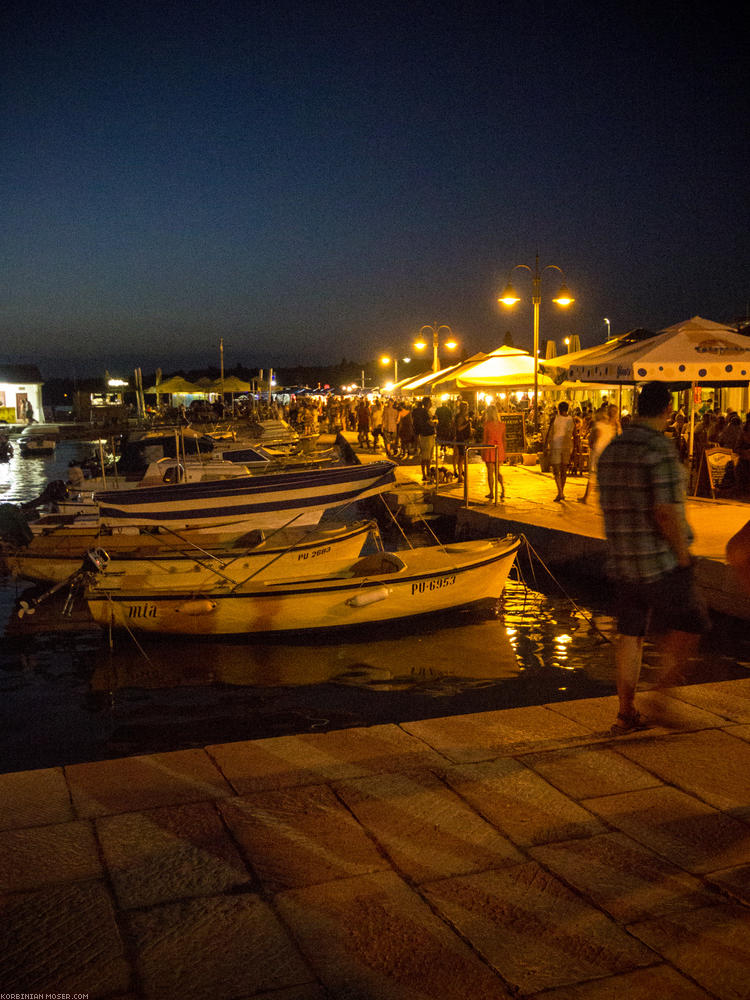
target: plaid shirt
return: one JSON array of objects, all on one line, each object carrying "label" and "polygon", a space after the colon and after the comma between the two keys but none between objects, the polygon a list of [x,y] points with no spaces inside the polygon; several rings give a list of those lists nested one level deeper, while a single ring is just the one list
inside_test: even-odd
[{"label": "plaid shirt", "polygon": [[[684,514],[684,476],[674,444],[661,433],[644,424],[635,423],[630,425],[604,449],[598,461],[597,474],[608,545],[608,569],[613,578],[635,582],[653,582],[674,570],[678,564],[676,554],[658,528],[654,515],[656,504],[679,504]],[[690,542],[693,538],[685,521],[686,536]]]}]

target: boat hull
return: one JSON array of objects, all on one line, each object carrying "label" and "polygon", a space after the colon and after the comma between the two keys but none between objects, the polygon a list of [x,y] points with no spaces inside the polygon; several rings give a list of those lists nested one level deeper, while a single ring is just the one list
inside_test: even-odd
[{"label": "boat hull", "polygon": [[259,572],[278,576],[294,574],[307,575],[321,571],[321,564],[332,558],[356,558],[374,528],[371,522],[342,525],[332,522],[305,528],[291,528],[273,533],[244,530],[240,533],[181,531],[141,532],[135,529],[106,534],[90,529],[62,527],[47,534],[36,534],[27,547],[17,548],[6,545],[0,546],[0,570],[33,581],[56,583],[66,580],[81,568],[86,552],[92,549],[103,549],[110,559],[100,584],[103,589],[121,589],[125,580],[131,586],[151,589],[177,585],[197,587],[212,585],[225,576],[238,581]]},{"label": "boat hull", "polygon": [[[240,588],[216,587],[204,590],[111,592],[103,594],[95,585],[85,594],[91,615],[98,624],[147,633],[198,636],[244,636],[281,632],[354,628],[449,610],[500,596],[520,543],[517,537],[511,537],[416,549],[400,553],[381,553],[340,568],[338,573],[306,579],[254,581]],[[383,561],[393,563],[391,570],[383,572]]]},{"label": "boat hull", "polygon": [[293,523],[300,525],[317,523],[325,510],[344,505],[382,492],[395,482],[394,463],[382,461],[365,465],[343,466],[257,476],[239,477],[227,480],[104,492],[95,494],[101,523],[123,525],[164,524],[176,527],[223,525],[242,520],[250,527],[274,528]]}]

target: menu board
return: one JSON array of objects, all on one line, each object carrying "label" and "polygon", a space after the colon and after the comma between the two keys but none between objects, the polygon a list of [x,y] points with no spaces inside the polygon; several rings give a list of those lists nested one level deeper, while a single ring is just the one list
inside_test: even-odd
[{"label": "menu board", "polygon": [[506,426],[506,454],[521,454],[526,451],[525,412],[509,412],[507,413],[499,413],[498,418]]}]

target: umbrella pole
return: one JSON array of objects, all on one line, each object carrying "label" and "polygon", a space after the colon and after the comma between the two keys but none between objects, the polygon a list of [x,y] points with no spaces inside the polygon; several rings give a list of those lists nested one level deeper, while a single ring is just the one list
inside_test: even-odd
[{"label": "umbrella pole", "polygon": [[690,390],[689,419],[689,453],[688,458],[689,480],[692,487],[693,467],[694,439],[694,425],[695,403],[695,382],[691,382]]}]

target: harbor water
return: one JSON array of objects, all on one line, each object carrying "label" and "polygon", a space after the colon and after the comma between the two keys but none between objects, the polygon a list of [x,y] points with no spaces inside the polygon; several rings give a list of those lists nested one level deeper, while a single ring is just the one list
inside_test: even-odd
[{"label": "harbor water", "polygon": [[[606,695],[614,692],[612,656],[613,620],[606,591],[587,592],[580,580],[555,581],[539,571],[532,587],[511,579],[498,606],[454,612],[444,617],[398,623],[373,635],[304,636],[265,641],[200,642],[171,638],[136,641],[125,633],[111,637],[91,623],[80,600],[65,616],[65,591],[41,604],[34,616],[18,619],[16,602],[33,586],[27,581],[0,576],[0,626],[4,632],[0,656],[0,772],[6,772],[288,734],[396,722]],[[696,682],[743,678],[750,672],[750,640],[746,624],[718,619],[687,679]],[[69,459],[83,455],[84,444],[61,441],[54,456],[22,459],[17,450],[10,462],[0,464],[0,502],[20,502],[39,495],[51,479],[65,479]],[[649,645],[642,679],[648,683],[658,679],[655,649]]]}]

